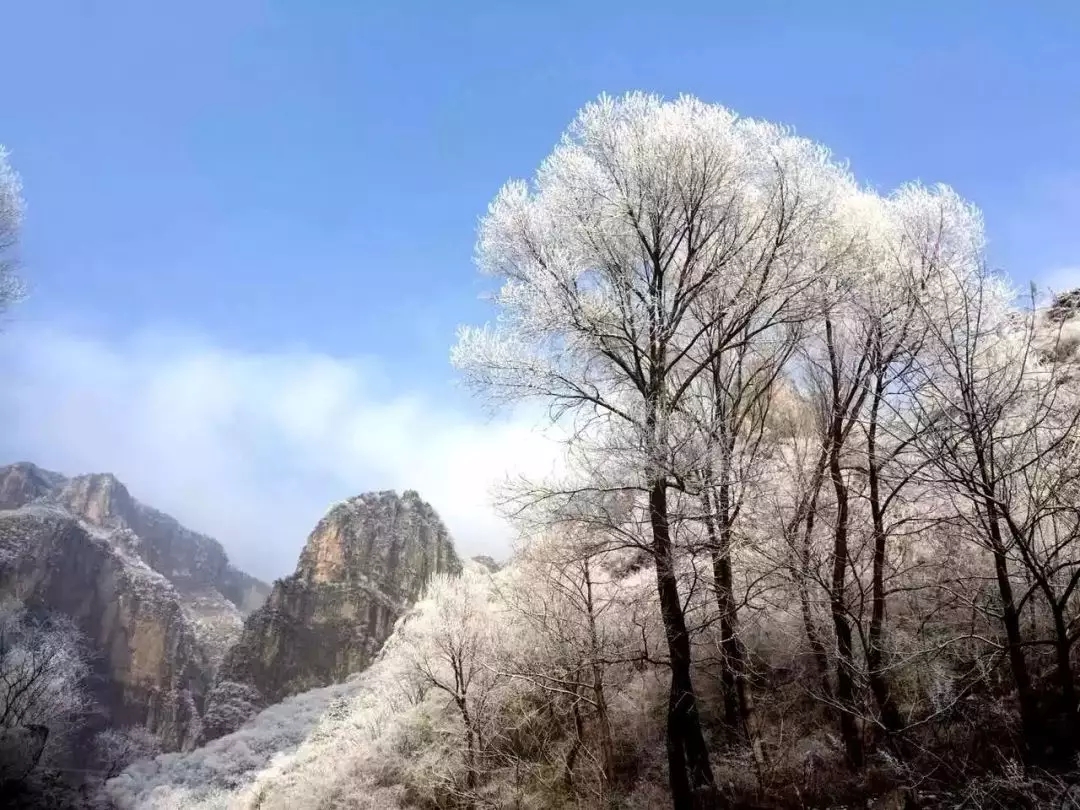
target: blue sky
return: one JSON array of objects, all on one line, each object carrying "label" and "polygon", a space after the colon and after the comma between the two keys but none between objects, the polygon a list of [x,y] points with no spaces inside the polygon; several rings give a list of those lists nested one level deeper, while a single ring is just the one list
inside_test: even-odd
[{"label": "blue sky", "polygon": [[[0,413],[9,425],[0,452],[74,471],[113,468],[141,496],[224,540],[241,561],[269,576],[289,570],[303,535],[328,502],[361,488],[408,487],[412,470],[445,512],[472,447],[495,432],[455,388],[447,357],[457,324],[487,318],[471,258],[476,220],[505,179],[530,175],[578,108],[604,91],[688,92],[750,115],[785,122],[849,159],[858,178],[885,190],[911,179],[948,182],[984,209],[993,261],[1020,279],[1080,282],[1080,131],[1080,5],[1070,2],[740,3],[546,2],[369,3],[324,0],[149,3],[132,0],[37,0],[4,5],[0,136],[23,178],[28,206],[21,254],[33,296],[11,315],[0,358],[14,393],[0,394]],[[368,410],[413,414],[399,428],[412,445],[394,473],[385,473],[387,446],[350,455],[327,426],[303,426],[265,409],[300,384],[333,405],[356,434],[383,432]],[[467,550],[498,550],[506,536],[472,506],[447,520]],[[218,388],[211,405],[190,392],[188,382],[211,379]],[[289,516],[263,524],[251,517],[270,499]],[[322,460],[299,463],[297,450],[316,433]],[[159,435],[186,418],[192,432],[164,443]],[[447,458],[425,455],[452,433]],[[207,453],[226,457],[211,470]]]}]

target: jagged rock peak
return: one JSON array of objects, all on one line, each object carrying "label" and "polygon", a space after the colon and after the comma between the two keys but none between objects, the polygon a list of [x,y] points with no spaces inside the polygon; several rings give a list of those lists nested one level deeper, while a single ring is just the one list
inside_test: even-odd
[{"label": "jagged rock peak", "polygon": [[68,478],[25,462],[0,468],[0,593],[12,595],[30,607],[70,616],[93,649],[95,662],[94,696],[114,725],[146,725],[169,750],[193,745],[199,733],[199,709],[228,648],[241,636],[244,615],[260,607],[271,587],[233,567],[218,541],[188,529],[169,516],[137,501],[114,475],[103,473]]},{"label": "jagged rock peak", "polygon": [[139,502],[112,473],[98,473],[69,477],[42,469],[31,463],[21,462],[0,468],[0,509],[12,510],[34,503],[58,506],[87,523],[113,532],[117,539],[123,539],[127,550],[167,578],[182,591],[201,591],[208,587],[215,588],[246,614],[261,604],[270,590],[269,586],[233,567],[220,543],[214,539],[186,528],[170,516]]},{"label": "jagged rock peak", "polygon": [[66,481],[58,495],[58,499],[73,512],[91,523],[101,526],[119,525],[128,527],[133,521],[136,503],[124,485],[111,473],[95,473],[75,477]]},{"label": "jagged rock peak", "polygon": [[[247,618],[241,638],[225,657],[219,681],[248,686],[220,690],[223,695],[233,691],[271,702],[304,690],[342,680],[368,666],[391,633],[396,621],[419,597],[430,576],[441,573],[459,573],[463,569],[448,532],[433,508],[411,489],[399,495],[393,491],[370,492],[333,505],[309,536],[294,574],[276,582],[266,603]],[[224,706],[220,712],[215,702],[207,711],[214,717],[243,716]],[[228,724],[218,723],[207,734],[226,733]]]},{"label": "jagged rock peak", "polygon": [[19,462],[0,469],[0,509],[16,509],[33,501],[43,497],[63,486],[67,479],[56,473],[45,470],[29,462]]},{"label": "jagged rock peak", "polygon": [[362,494],[339,503],[332,507],[311,533],[299,559],[295,576],[309,583],[327,583],[361,582],[373,586],[392,598],[414,601],[431,573],[460,571],[461,564],[454,550],[448,531],[433,508],[415,490],[406,490],[400,495],[390,490]]},{"label": "jagged rock peak", "polygon": [[478,555],[471,558],[472,562],[480,566],[490,573],[498,573],[502,568],[501,564],[497,562],[489,555]]}]

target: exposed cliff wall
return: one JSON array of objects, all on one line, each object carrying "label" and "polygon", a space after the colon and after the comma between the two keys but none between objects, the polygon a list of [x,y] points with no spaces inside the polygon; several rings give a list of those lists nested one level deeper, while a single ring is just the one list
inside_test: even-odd
[{"label": "exposed cliff wall", "polygon": [[0,468],[0,509],[14,509],[58,491],[66,481],[61,475],[41,469],[27,462]]},{"label": "exposed cliff wall", "polygon": [[293,576],[277,581],[267,602],[246,620],[241,640],[229,651],[221,671],[221,680],[254,685],[264,701],[271,702],[304,690],[333,683],[367,666],[390,634],[397,618],[419,597],[428,578],[435,573],[460,571],[461,565],[447,531],[435,511],[412,490],[400,496],[390,490],[358,496],[333,507],[309,536]]},{"label": "exposed cliff wall", "polygon": [[240,637],[244,616],[262,602],[270,587],[234,569],[217,541],[186,529],[170,517],[136,501],[113,475],[91,475],[68,479],[25,463],[0,468],[0,592],[14,595],[29,605],[72,616],[95,652],[95,692],[112,725],[143,724],[160,735],[166,748],[190,747],[199,735],[198,710],[228,647]]},{"label": "exposed cliff wall", "polygon": [[0,513],[0,591],[13,595],[28,605],[71,616],[97,654],[93,660],[95,696],[107,711],[111,725],[143,724],[160,735],[165,746],[178,749],[193,744],[198,734],[196,703],[208,686],[209,666],[189,623],[184,618],[177,591],[162,575],[117,549],[112,537],[85,524],[53,506],[33,505]]},{"label": "exposed cliff wall", "polygon": [[112,474],[92,474],[66,480],[52,490],[50,497],[90,523],[105,528],[128,528],[137,536],[138,544],[134,550],[145,563],[165,576],[181,591],[198,592],[213,588],[246,614],[260,605],[270,590],[268,585],[232,567],[221,545],[216,540],[185,528],[173,518],[132,498],[125,487]]}]

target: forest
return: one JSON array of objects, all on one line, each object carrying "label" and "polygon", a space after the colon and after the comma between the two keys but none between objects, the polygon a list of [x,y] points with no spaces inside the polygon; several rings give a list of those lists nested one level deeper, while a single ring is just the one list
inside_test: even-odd
[{"label": "forest", "polygon": [[[465,808],[952,808],[1072,806],[1080,740],[1076,642],[1080,634],[1080,292],[1016,288],[1015,278],[989,266],[981,212],[949,187],[908,184],[886,194],[865,186],[828,149],[779,126],[697,100],[634,93],[585,105],[531,180],[509,182],[495,197],[479,226],[476,263],[495,288],[491,324],[461,329],[451,359],[462,378],[493,411],[535,410],[563,449],[557,467],[543,480],[508,480],[494,497],[518,535],[504,565],[468,564],[461,576],[439,575],[398,626],[373,665],[347,684],[295,699],[201,750],[140,761],[106,784],[105,794],[120,807]],[[249,760],[260,746],[289,752],[253,766]]]}]

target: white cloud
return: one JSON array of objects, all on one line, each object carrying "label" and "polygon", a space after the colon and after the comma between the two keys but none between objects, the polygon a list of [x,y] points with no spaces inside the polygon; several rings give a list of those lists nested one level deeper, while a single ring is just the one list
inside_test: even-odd
[{"label": "white cloud", "polygon": [[541,475],[551,470],[557,451],[529,419],[489,421],[459,406],[446,406],[425,392],[393,391],[372,359],[349,360],[305,352],[257,354],[226,350],[187,336],[148,333],[118,344],[68,332],[24,329],[3,335],[0,345],[4,384],[0,389],[1,451],[7,461],[26,460],[69,474],[104,470],[118,475],[137,498],[222,541],[237,566],[266,579],[291,572],[306,535],[331,503],[363,491],[414,488],[442,515],[463,554],[506,555],[511,530],[490,508],[490,488],[509,474]]}]

